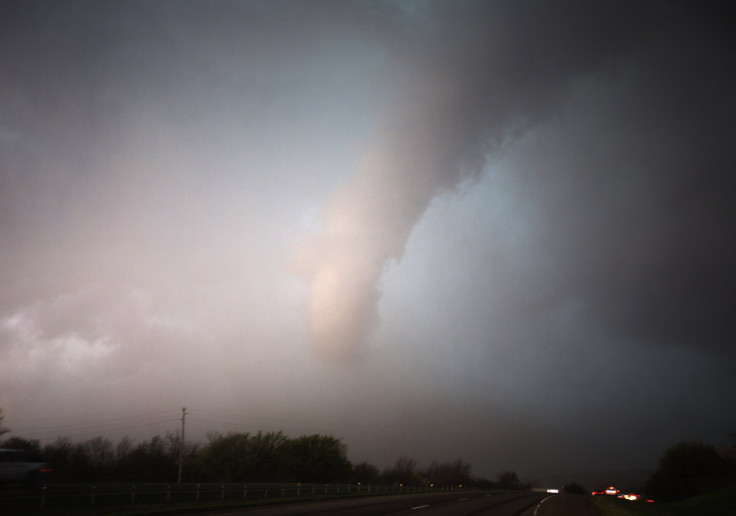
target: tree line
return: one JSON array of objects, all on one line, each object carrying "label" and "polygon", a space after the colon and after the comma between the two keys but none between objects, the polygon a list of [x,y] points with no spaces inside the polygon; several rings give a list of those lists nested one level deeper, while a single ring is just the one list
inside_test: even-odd
[{"label": "tree line", "polygon": [[[347,457],[347,447],[340,439],[330,435],[314,434],[291,438],[280,432],[260,432],[254,433],[209,433],[205,444],[184,441],[182,451],[182,482],[275,482],[393,484],[418,485],[468,485],[472,482],[490,484],[487,480],[473,478],[471,465],[462,459],[446,462],[433,461],[428,467],[420,469],[412,458],[404,457],[397,459],[393,466],[381,470],[368,462],[353,464]],[[83,482],[171,482],[177,480],[180,450],[180,434],[172,432],[137,443],[126,437],[114,444],[110,439],[100,436],[79,442],[61,436],[42,447],[40,441],[16,436],[0,439],[0,447],[24,450],[28,460],[48,463],[53,469],[52,481],[60,483]],[[2,426],[2,412],[0,412],[0,437],[9,431]]]},{"label": "tree line", "polygon": [[[369,462],[351,463],[347,457],[347,447],[340,439],[330,435],[314,434],[291,438],[279,431],[250,433],[209,433],[205,444],[184,441],[182,450],[183,482],[280,482],[394,484],[436,486],[463,485],[514,490],[531,488],[530,482],[520,482],[514,471],[502,471],[493,482],[473,475],[471,465],[462,459],[444,462],[432,461],[427,467],[419,468],[417,462],[409,457],[399,457],[393,465],[382,470]],[[53,469],[52,481],[61,483],[80,482],[172,482],[177,479],[180,449],[180,434],[172,432],[137,443],[126,437],[115,443],[101,436],[78,442],[62,436],[43,446],[36,440],[15,436],[2,439],[10,430],[2,425],[3,417],[0,408],[0,447],[24,450],[29,460],[49,463]],[[658,468],[645,486],[645,492],[662,502],[680,500],[736,484],[736,445],[721,448],[695,441],[683,441],[668,448],[661,457]],[[576,490],[566,487],[568,492],[584,492],[582,485]]]},{"label": "tree line", "polygon": [[[462,459],[446,462],[433,461],[427,468],[419,469],[413,459],[405,457],[398,458],[393,466],[381,470],[376,466],[367,462],[353,464],[346,456],[347,447],[342,440],[330,435],[315,434],[290,438],[280,432],[211,434],[206,444],[184,442],[181,479],[185,482],[275,482],[393,484],[418,485],[468,485],[472,482],[489,482],[473,477],[471,465]],[[171,482],[177,479],[179,459],[179,437],[176,432],[137,443],[126,437],[115,444],[105,437],[96,437],[78,443],[62,436],[43,447],[39,441],[16,436],[0,441],[0,447],[24,450],[28,460],[49,463],[53,469],[52,481],[60,483],[85,482]]]}]

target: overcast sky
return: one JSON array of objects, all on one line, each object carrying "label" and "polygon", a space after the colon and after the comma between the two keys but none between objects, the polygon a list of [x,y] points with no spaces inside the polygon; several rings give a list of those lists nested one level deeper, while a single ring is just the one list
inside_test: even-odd
[{"label": "overcast sky", "polygon": [[733,28],[718,4],[702,2],[518,0],[494,2],[423,1],[3,2],[0,8],[0,407],[14,435],[39,439],[131,436],[138,440],[178,429],[182,406],[187,406],[187,436],[204,441],[206,432],[283,431],[292,437],[317,432],[344,438],[351,461],[388,466],[401,456],[411,456],[421,465],[461,457],[487,478],[512,468],[524,479],[565,472],[653,467],[664,449],[683,438],[724,445],[736,428],[734,223],[736,204],[733,57]]}]

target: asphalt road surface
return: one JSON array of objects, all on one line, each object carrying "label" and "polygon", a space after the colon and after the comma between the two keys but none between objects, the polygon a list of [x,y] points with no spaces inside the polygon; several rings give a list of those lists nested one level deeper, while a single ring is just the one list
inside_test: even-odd
[{"label": "asphalt road surface", "polygon": [[236,516],[315,516],[319,515],[374,516],[392,516],[397,515],[430,516],[520,516],[527,508],[532,510],[548,495],[541,493],[528,493],[498,494],[487,492],[454,492],[452,493],[431,493],[346,499],[263,508],[244,509],[224,512],[213,512],[209,514]]},{"label": "asphalt road surface", "polygon": [[591,496],[582,495],[561,494],[545,497],[536,507],[531,507],[518,516],[599,516],[599,512],[594,507]]}]

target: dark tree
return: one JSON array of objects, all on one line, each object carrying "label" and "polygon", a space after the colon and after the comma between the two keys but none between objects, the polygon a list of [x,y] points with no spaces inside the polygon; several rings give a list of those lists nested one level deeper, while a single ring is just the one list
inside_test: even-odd
[{"label": "dark tree", "polygon": [[282,467],[282,457],[281,450],[288,443],[288,438],[281,432],[272,432],[264,433],[259,431],[257,434],[251,436],[248,443],[248,466],[250,478],[268,481],[275,481],[280,479]]},{"label": "dark tree", "polygon": [[506,470],[499,474],[497,480],[496,485],[499,489],[510,490],[518,490],[520,487],[520,483],[517,474],[513,471]]},{"label": "dark tree", "polygon": [[674,501],[698,495],[724,487],[730,479],[729,470],[731,469],[729,461],[718,453],[715,447],[695,441],[684,441],[674,445],[665,451],[660,459],[658,468],[648,482],[647,491],[659,501]]},{"label": "dark tree", "polygon": [[473,480],[473,484],[476,488],[483,489],[493,489],[495,486],[494,482],[486,478],[482,477],[477,477]]},{"label": "dark tree", "polygon": [[396,462],[392,468],[384,470],[383,475],[385,481],[390,484],[410,484],[418,482],[420,480],[416,470],[417,463],[414,459],[407,457],[400,457]]},{"label": "dark tree", "polygon": [[102,480],[109,481],[115,480],[115,472],[117,463],[113,444],[108,439],[101,437],[96,437],[83,442],[80,446],[80,450],[86,460],[86,464],[88,469],[85,480],[94,481],[98,481]]},{"label": "dark tree", "polygon": [[471,465],[467,463],[462,459],[459,458],[452,462],[448,462],[438,463],[433,461],[424,473],[428,482],[437,485],[468,485],[471,481]]},{"label": "dark tree", "polygon": [[1,436],[11,431],[11,430],[3,425],[3,421],[4,417],[2,413],[2,409],[0,407],[0,436]]},{"label": "dark tree", "polygon": [[14,449],[23,451],[28,460],[39,461],[43,458],[42,457],[40,442],[39,440],[31,440],[16,436],[3,440],[5,441],[0,442],[0,447]]},{"label": "dark tree", "polygon": [[68,437],[58,437],[54,442],[45,446],[42,452],[45,462],[49,463],[53,471],[53,479],[55,482],[66,483],[74,480],[74,465],[72,459],[75,453],[75,445]]},{"label": "dark tree", "polygon": [[134,448],[134,442],[130,438],[126,436],[119,441],[115,447],[115,457],[118,464],[125,459]]},{"label": "dark tree", "polygon": [[176,457],[167,448],[164,440],[159,436],[155,436],[149,441],[140,443],[121,460],[118,465],[119,477],[122,480],[156,482],[165,482],[175,480],[177,475],[177,466]]},{"label": "dark tree", "polygon": [[281,449],[288,440],[281,432],[271,433],[258,432],[255,436],[248,433],[232,433],[224,436],[216,434],[210,436],[210,443],[200,451],[197,463],[204,477],[209,480],[226,481],[272,481],[281,480],[280,474],[282,458]]},{"label": "dark tree", "polygon": [[340,439],[327,435],[314,434],[309,436],[304,436],[288,441],[282,449],[289,479],[298,482],[339,482],[349,480],[352,469],[352,465],[346,456],[346,447]]},{"label": "dark tree", "polygon": [[370,484],[379,483],[381,479],[380,470],[374,465],[370,464],[367,462],[362,462],[354,465],[351,478],[354,483]]},{"label": "dark tree", "polygon": [[210,436],[210,442],[202,451],[198,459],[198,466],[205,479],[219,481],[244,481],[249,474],[247,462],[249,433],[232,433],[224,436],[220,435]]}]

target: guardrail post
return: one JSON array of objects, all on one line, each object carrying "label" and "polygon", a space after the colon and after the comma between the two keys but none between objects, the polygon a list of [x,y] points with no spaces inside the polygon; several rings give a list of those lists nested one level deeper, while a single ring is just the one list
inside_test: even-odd
[{"label": "guardrail post", "polygon": [[134,505],[135,503],[135,492],[136,486],[134,485],[132,485],[131,490],[131,504]]},{"label": "guardrail post", "polygon": [[224,500],[225,492],[225,485],[222,485],[221,488],[221,494],[220,499],[223,500]]},{"label": "guardrail post", "polygon": [[281,486],[281,497],[284,497],[285,492],[285,488],[283,484]]},{"label": "guardrail post", "polygon": [[324,493],[326,495],[328,490],[328,486],[329,485],[325,484],[325,488]]},{"label": "guardrail post", "polygon": [[166,503],[168,503],[170,502],[171,492],[171,485],[169,485],[167,486]]},{"label": "guardrail post", "polygon": [[297,486],[297,495],[299,498],[300,494],[300,489],[301,483],[298,483]]},{"label": "guardrail post", "polygon": [[95,498],[95,494],[96,486],[92,486],[92,492],[90,502],[90,506],[93,506],[94,504]]},{"label": "guardrail post", "polygon": [[243,497],[244,499],[247,498],[247,485],[244,485],[243,488]]},{"label": "guardrail post", "polygon": [[47,486],[44,485],[42,489],[41,506],[40,504],[41,509],[43,509],[45,504],[46,492]]}]

